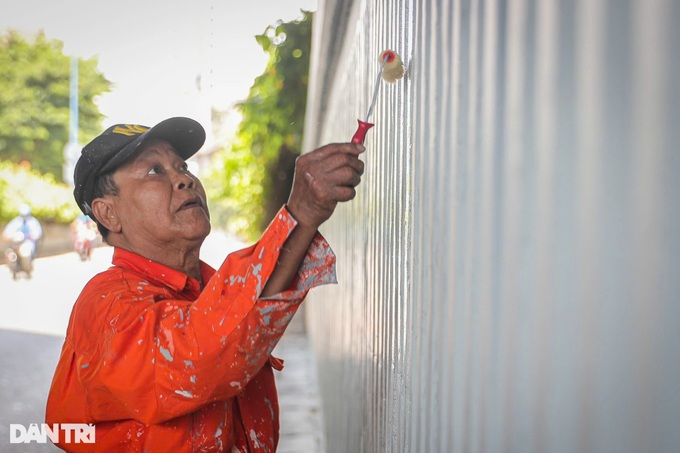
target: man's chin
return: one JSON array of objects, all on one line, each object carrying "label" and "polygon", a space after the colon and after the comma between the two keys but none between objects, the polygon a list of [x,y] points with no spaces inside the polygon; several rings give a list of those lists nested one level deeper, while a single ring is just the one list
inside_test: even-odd
[{"label": "man's chin", "polygon": [[197,226],[186,231],[185,234],[182,234],[183,237],[188,240],[200,241],[202,243],[211,232],[211,226],[208,222],[207,225]]}]

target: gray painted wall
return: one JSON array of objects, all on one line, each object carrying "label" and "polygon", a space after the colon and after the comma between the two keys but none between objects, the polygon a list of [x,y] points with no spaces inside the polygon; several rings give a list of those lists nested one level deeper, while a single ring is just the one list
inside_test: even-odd
[{"label": "gray painted wall", "polygon": [[408,66],[407,76],[393,85],[382,84],[365,154],[366,172],[356,200],[340,207],[335,217],[321,228],[338,255],[339,285],[315,290],[307,304],[307,323],[319,364],[328,452],[680,452],[680,73],[680,2],[673,0],[484,0],[338,1],[320,1],[315,21],[314,51],[306,129],[306,150],[327,142],[348,141],[367,108],[382,49],[399,51]]}]

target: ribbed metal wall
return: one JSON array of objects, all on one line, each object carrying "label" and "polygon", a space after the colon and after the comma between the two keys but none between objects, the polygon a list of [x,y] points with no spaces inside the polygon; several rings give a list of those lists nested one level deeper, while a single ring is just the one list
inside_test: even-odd
[{"label": "ribbed metal wall", "polygon": [[341,206],[333,219],[321,228],[338,255],[339,285],[315,290],[307,304],[307,322],[319,363],[328,452],[680,452],[680,2],[673,0],[466,0],[384,0],[320,1],[315,23],[314,53],[306,129],[307,150],[325,142],[348,141],[368,105],[380,51],[389,47],[400,53],[409,67],[405,78],[393,85],[382,85],[365,155],[366,170],[357,200]]}]

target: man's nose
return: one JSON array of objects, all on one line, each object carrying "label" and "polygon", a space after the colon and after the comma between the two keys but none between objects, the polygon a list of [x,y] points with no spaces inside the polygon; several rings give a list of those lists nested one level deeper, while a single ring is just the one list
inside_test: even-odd
[{"label": "man's nose", "polygon": [[195,181],[193,177],[187,173],[183,172],[177,172],[175,183],[175,188],[180,189],[193,188],[195,185]]}]

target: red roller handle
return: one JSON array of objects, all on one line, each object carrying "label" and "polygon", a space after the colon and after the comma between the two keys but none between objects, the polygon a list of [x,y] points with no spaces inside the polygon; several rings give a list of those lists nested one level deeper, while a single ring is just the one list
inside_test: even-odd
[{"label": "red roller handle", "polygon": [[374,124],[366,122],[360,120],[356,120],[358,121],[358,126],[357,130],[351,140],[352,143],[360,144],[364,143],[365,136],[367,132],[370,128],[374,126]]}]

